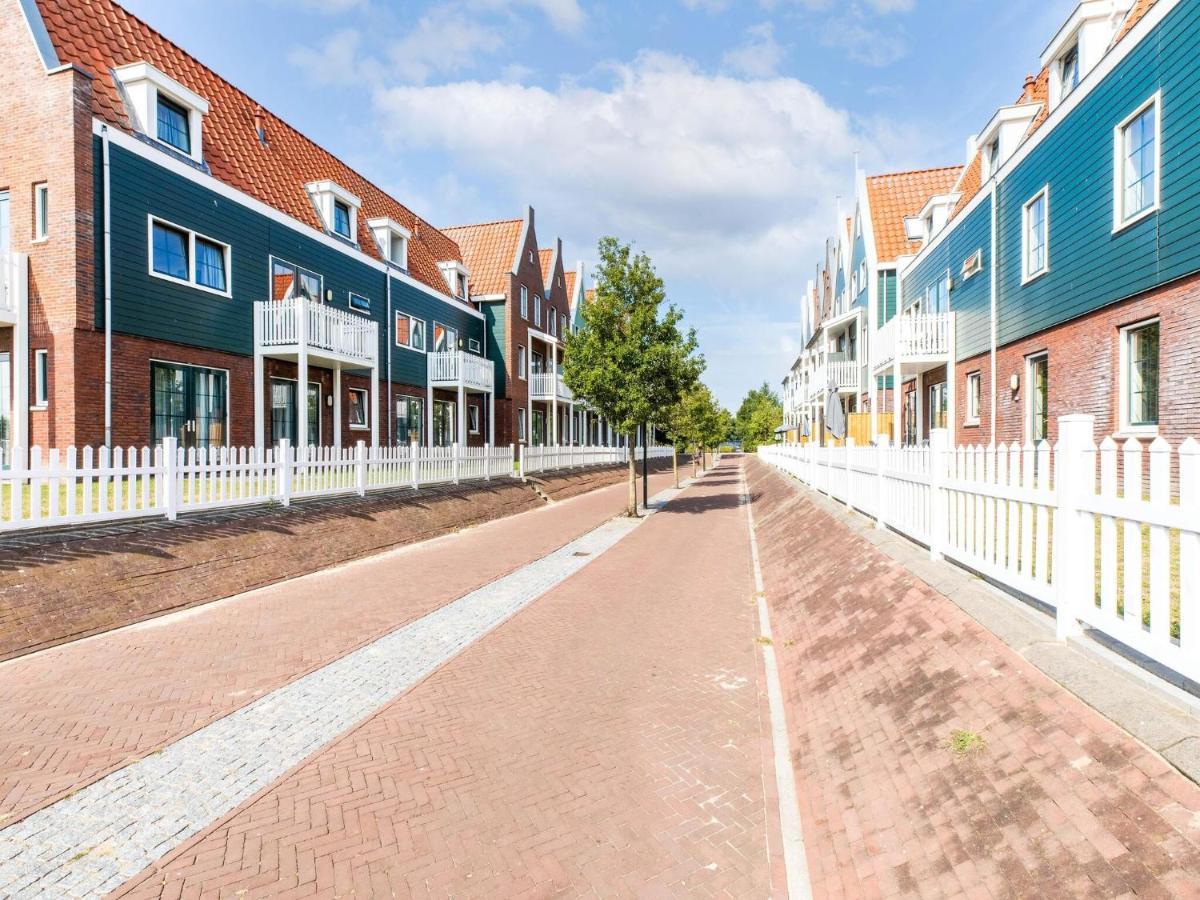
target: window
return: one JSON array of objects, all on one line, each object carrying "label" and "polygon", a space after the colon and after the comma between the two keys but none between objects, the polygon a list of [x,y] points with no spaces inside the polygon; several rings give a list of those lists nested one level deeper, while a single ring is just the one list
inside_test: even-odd
[{"label": "window", "polygon": [[476,434],[480,434],[480,407],[476,404],[469,404],[468,409],[469,433]]},{"label": "window", "polygon": [[157,139],[186,154],[191,155],[191,138],[188,109],[160,93],[157,98]]},{"label": "window", "polygon": [[477,354],[481,354],[481,342],[475,338],[468,338],[468,348],[470,352]]},{"label": "window", "polygon": [[231,251],[229,246],[166,222],[150,217],[149,222],[150,274],[228,297]]},{"label": "window", "polygon": [[49,216],[48,193],[48,186],[45,182],[34,186],[34,240],[45,240],[48,236],[48,220]]},{"label": "window", "polygon": [[947,394],[945,382],[929,386],[929,430],[946,428],[947,414]]},{"label": "window", "polygon": [[419,399],[406,397],[399,397],[396,403],[397,431],[397,442],[401,444],[424,444],[423,428],[424,430],[423,401]]},{"label": "window", "polygon": [[433,404],[433,445],[439,447],[446,447],[456,443],[456,404],[452,402],[435,400]]},{"label": "window", "polygon": [[985,147],[985,177],[994,176],[1000,167],[1000,144],[998,136]]},{"label": "window", "polygon": [[950,274],[947,272],[934,284],[927,289],[927,313],[944,313],[949,311]]},{"label": "window", "polygon": [[151,430],[153,442],[157,444],[167,437],[174,437],[184,449],[223,446],[227,443],[228,425],[228,373],[224,370],[155,361],[150,366],[151,398]]},{"label": "window", "polygon": [[528,289],[524,286],[520,286],[520,314],[522,319],[528,320]]},{"label": "window", "polygon": [[461,272],[457,274],[457,295],[463,299],[467,299],[468,295],[468,279],[466,275]]},{"label": "window", "polygon": [[534,325],[540,327],[542,323],[542,314],[541,297],[538,295],[534,295]]},{"label": "window", "polygon": [[568,318],[564,313],[561,317],[561,327],[560,331],[565,335],[569,331],[568,324]]},{"label": "window", "polygon": [[527,363],[525,347],[518,345],[518,377],[524,380],[527,376]]},{"label": "window", "polygon": [[227,281],[225,267],[225,250],[224,246],[203,238],[195,238],[196,264],[195,279],[197,284],[220,292],[225,292],[227,288]]},{"label": "window", "polygon": [[435,322],[433,331],[434,335],[434,352],[450,352],[458,349],[458,335],[456,330]]},{"label": "window", "polygon": [[364,430],[368,428],[367,417],[367,411],[369,395],[367,389],[351,388],[348,395],[349,404],[348,409],[349,428],[356,430]]},{"label": "window", "polygon": [[518,440],[522,441],[526,441],[526,412],[525,408],[518,408]]},{"label": "window", "polygon": [[1048,271],[1048,185],[1024,205],[1023,212],[1023,282],[1031,281]]},{"label": "window", "polygon": [[1079,59],[1078,44],[1076,43],[1059,59],[1060,101],[1065,98],[1078,86],[1080,74],[1079,69]]},{"label": "window", "polygon": [[1123,333],[1123,404],[1122,427],[1152,429],[1159,424],[1159,351],[1160,325],[1158,320],[1126,328]]},{"label": "window", "polygon": [[1046,440],[1048,435],[1048,358],[1045,354],[1027,359],[1027,376],[1026,381],[1029,392],[1027,403],[1028,415],[1028,438],[1035,443]]},{"label": "window", "polygon": [[1154,211],[1159,205],[1159,102],[1156,96],[1117,128],[1116,145],[1116,199],[1115,227],[1123,227]]},{"label": "window", "polygon": [[557,332],[557,318],[554,308],[547,309],[547,323],[549,332],[552,336],[556,336]]},{"label": "window", "polygon": [[425,324],[424,320],[403,313],[397,312],[395,318],[396,336],[395,340],[397,346],[421,352],[425,351]]},{"label": "window", "polygon": [[322,277],[315,273],[280,259],[272,258],[271,273],[271,298],[276,301],[290,300],[300,297],[310,301],[320,302],[322,297]]},{"label": "window", "polygon": [[868,283],[868,268],[865,260],[861,262],[859,272],[859,290],[860,292],[867,289]]},{"label": "window", "polygon": [[[270,382],[271,396],[271,443],[278,444],[282,439],[287,439],[294,445],[299,443],[298,426],[297,382],[293,379],[272,378]],[[321,396],[319,383],[309,382],[306,393],[306,443],[310,446],[321,446]]]},{"label": "window", "polygon": [[967,374],[966,381],[966,424],[975,425],[979,424],[981,403],[981,373],[975,372]]},{"label": "window", "polygon": [[367,223],[373,234],[385,260],[402,269],[407,269],[407,255],[408,241],[412,233],[404,226],[392,219],[384,217],[370,219]]},{"label": "window", "polygon": [[47,349],[37,349],[34,354],[35,369],[34,382],[34,407],[39,408],[46,408],[49,403],[49,358]]},{"label": "window", "polygon": [[351,228],[350,209],[348,205],[341,201],[335,201],[333,208],[334,212],[333,219],[333,230],[338,234],[346,238],[351,238]]},{"label": "window", "polygon": [[371,301],[367,297],[353,292],[349,292],[348,299],[349,308],[361,312],[369,314],[371,309]]}]

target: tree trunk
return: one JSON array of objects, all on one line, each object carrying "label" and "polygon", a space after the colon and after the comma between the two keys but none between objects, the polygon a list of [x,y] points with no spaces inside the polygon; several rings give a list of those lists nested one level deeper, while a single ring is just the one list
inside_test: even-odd
[{"label": "tree trunk", "polygon": [[672,457],[673,461],[674,485],[675,489],[679,489],[678,456],[676,448],[673,445],[672,449],[673,453]]},{"label": "tree trunk", "polygon": [[635,447],[631,446],[635,443],[632,439],[629,441],[630,449],[628,456],[628,496],[627,515],[631,517],[637,517],[638,513],[637,490],[636,457]]},{"label": "tree trunk", "polygon": [[693,478],[697,477],[697,448],[694,447],[691,454],[692,458]]}]

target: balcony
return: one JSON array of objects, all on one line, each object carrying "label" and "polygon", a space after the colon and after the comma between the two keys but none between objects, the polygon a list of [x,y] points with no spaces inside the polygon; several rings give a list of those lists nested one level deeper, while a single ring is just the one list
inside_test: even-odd
[{"label": "balcony", "polygon": [[320,364],[336,363],[351,367],[372,368],[376,366],[379,345],[377,324],[359,315],[302,298],[293,298],[280,301],[259,301],[254,304],[255,352],[268,356],[290,358],[298,355],[301,347],[305,348],[311,361]]},{"label": "balcony", "polygon": [[534,372],[530,378],[529,394],[531,400],[551,402],[556,399],[563,402],[573,402],[573,394],[566,386],[560,374],[544,372]]},{"label": "balcony", "polygon": [[18,313],[22,307],[23,295],[25,288],[21,267],[27,265],[27,259],[23,254],[9,253],[0,253],[0,325],[8,326],[16,324]]},{"label": "balcony", "polygon": [[944,364],[948,361],[953,346],[954,312],[939,313],[906,313],[892,318],[876,334],[875,366],[877,373],[898,363],[905,372],[918,372]]},{"label": "balcony", "polygon": [[433,387],[448,388],[456,388],[461,386],[469,390],[491,393],[494,389],[494,362],[480,356],[462,351],[428,353],[428,381]]},{"label": "balcony", "polygon": [[808,393],[810,399],[824,398],[832,380],[838,393],[859,394],[865,389],[861,363],[856,360],[844,358],[844,354],[834,355],[828,362],[817,366],[814,370]]}]

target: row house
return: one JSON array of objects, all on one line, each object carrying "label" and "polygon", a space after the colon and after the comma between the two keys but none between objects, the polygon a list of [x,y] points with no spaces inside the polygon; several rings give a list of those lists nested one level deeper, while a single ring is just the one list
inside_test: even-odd
[{"label": "row house", "polygon": [[[1028,77],[1014,103],[1000,108],[967,144],[966,165],[922,172],[857,178],[855,216],[848,236],[851,306],[859,306],[866,321],[855,349],[864,357],[868,377],[856,407],[886,414],[871,417],[874,436],[908,444],[923,442],[932,428],[945,427],[959,443],[1055,440],[1055,418],[1068,413],[1092,413],[1100,433],[1179,440],[1195,433],[1200,409],[1194,400],[1200,370],[1191,358],[1200,311],[1200,246],[1194,226],[1200,213],[1199,120],[1190,113],[1200,86],[1194,62],[1200,52],[1200,0],[1086,0],[1077,5],[1040,54],[1038,73]],[[816,310],[826,334],[840,333],[845,306]],[[835,292],[843,275],[837,255],[830,266]]]}]

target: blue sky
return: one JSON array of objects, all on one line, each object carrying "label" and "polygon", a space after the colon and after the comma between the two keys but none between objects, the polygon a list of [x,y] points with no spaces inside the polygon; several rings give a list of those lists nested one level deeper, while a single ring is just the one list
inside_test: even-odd
[{"label": "blue sky", "polygon": [[776,386],[798,349],[798,298],[835,223],[835,196],[851,197],[854,153],[869,173],[962,163],[966,138],[1019,93],[1025,73],[1035,71],[1039,52],[1074,6],[1071,0],[498,0],[257,0],[124,0],[124,5],[437,225],[517,217],[527,203],[535,206],[541,243],[562,236],[567,259],[593,263],[596,238],[612,233],[648,252],[698,335],[709,364],[706,380],[728,407],[765,378]]}]

